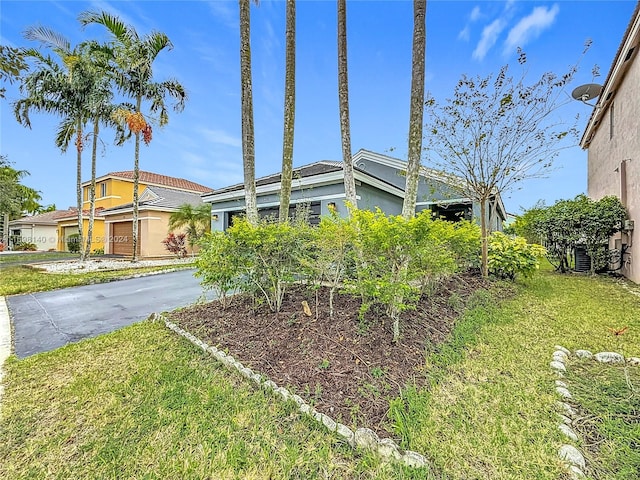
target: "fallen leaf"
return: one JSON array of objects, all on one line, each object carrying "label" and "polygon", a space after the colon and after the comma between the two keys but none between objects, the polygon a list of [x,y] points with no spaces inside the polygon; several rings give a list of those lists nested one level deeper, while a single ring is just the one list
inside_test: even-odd
[{"label": "fallen leaf", "polygon": [[312,313],[307,301],[306,300],[302,302],[302,305],[304,313],[306,316],[311,317],[312,315]]}]

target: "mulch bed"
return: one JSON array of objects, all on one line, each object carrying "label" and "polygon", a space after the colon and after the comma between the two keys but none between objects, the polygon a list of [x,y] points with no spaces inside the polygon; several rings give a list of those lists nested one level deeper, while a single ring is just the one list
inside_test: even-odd
[{"label": "mulch bed", "polygon": [[[401,339],[396,345],[392,341],[392,322],[381,309],[372,308],[361,322],[358,316],[360,304],[359,298],[344,294],[335,295],[333,319],[328,316],[328,289],[322,288],[316,293],[298,285],[289,290],[279,313],[275,314],[265,306],[254,309],[249,297],[238,296],[225,310],[216,302],[192,306],[169,314],[171,320],[209,344],[228,352],[245,365],[302,397],[319,411],[350,426],[367,426],[383,437],[393,436],[392,427],[387,416],[390,399],[397,398],[402,387],[411,384],[423,385],[426,376],[421,371],[427,349],[432,350],[447,339],[465,302],[474,291],[487,287],[488,283],[477,275],[454,276],[441,286],[435,295],[422,299],[415,311],[404,312],[401,318]],[[307,301],[312,313],[310,317],[304,313],[302,301]]]}]

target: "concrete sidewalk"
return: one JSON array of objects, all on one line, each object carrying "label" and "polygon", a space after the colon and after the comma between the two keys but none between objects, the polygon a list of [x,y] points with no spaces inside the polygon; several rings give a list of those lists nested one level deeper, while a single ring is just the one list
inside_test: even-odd
[{"label": "concrete sidewalk", "polygon": [[2,382],[4,375],[4,370],[3,366],[5,361],[11,354],[11,328],[8,308],[4,297],[0,296],[0,403],[4,392],[4,386]]}]

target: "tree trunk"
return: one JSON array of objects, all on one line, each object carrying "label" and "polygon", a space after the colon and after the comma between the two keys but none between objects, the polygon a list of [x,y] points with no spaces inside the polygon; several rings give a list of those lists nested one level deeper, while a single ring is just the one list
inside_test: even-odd
[{"label": "tree trunk", "polygon": [[239,0],[240,14],[240,31],[241,97],[242,135],[243,164],[244,174],[245,202],[247,221],[253,225],[257,225],[259,217],[258,216],[255,179],[255,154],[254,135],[252,89],[250,37],[250,0]]},{"label": "tree trunk", "polygon": [[480,210],[481,232],[481,271],[484,278],[488,278],[488,237],[487,218],[486,209],[487,199],[483,197],[480,201]]},{"label": "tree trunk", "polygon": [[[138,204],[139,192],[139,163],[140,141],[140,132],[135,133],[135,142],[133,180],[133,201],[132,228],[132,237],[133,249],[131,261],[136,263],[138,259],[138,239],[139,231],[138,224],[139,208]],[[136,108],[136,113],[141,113],[142,95],[138,94]]]},{"label": "tree trunk", "polygon": [[90,208],[89,209],[89,218],[87,238],[87,242],[85,252],[85,258],[90,258],[95,212],[96,175],[96,169],[97,149],[99,129],[99,121],[95,118],[94,123],[92,149],[91,172],[91,183],[89,191]]},{"label": "tree trunk", "polygon": [[405,196],[403,204],[402,214],[405,219],[409,219],[415,215],[421,162],[421,156],[423,133],[423,123],[425,76],[426,34],[426,0],[414,0],[414,25],[412,59],[412,75],[408,151],[408,162],[406,176]]},{"label": "tree trunk", "polygon": [[353,208],[357,208],[357,200],[353,165],[351,151],[349,109],[347,56],[346,13],[346,0],[338,0],[338,85],[340,120],[343,159],[344,181],[346,200]]},{"label": "tree trunk", "polygon": [[76,136],[77,158],[77,166],[76,170],[77,178],[76,192],[77,196],[77,216],[79,235],[80,251],[80,260],[85,261],[84,250],[83,225],[82,203],[83,205],[82,192],[82,160],[83,140],[82,121],[78,119],[76,126]]},{"label": "tree trunk", "polygon": [[279,219],[282,223],[288,220],[292,181],[294,134],[295,112],[295,36],[296,0],[286,0],[286,51],[285,84],[284,123],[283,146],[283,153],[281,177],[281,191],[280,196]]}]

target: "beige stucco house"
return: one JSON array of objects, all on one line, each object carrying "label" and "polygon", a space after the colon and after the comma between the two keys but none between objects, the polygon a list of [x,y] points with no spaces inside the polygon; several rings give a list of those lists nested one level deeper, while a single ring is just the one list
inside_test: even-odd
[{"label": "beige stucco house", "polygon": [[56,249],[58,242],[58,234],[57,229],[58,219],[67,214],[69,212],[57,210],[50,212],[30,216],[26,216],[9,222],[9,246],[14,249],[21,243],[27,243],[34,244],[39,251],[47,251]]},{"label": "beige stucco house", "polygon": [[589,120],[581,140],[581,147],[588,150],[588,195],[596,201],[607,195],[617,195],[628,211],[629,219],[623,232],[611,239],[612,247],[622,250],[622,259],[615,267],[620,268],[621,273],[636,283],[640,283],[640,245],[635,245],[640,239],[640,156],[640,62],[637,57],[640,46],[640,2],[638,2],[605,81],[602,92]]}]

